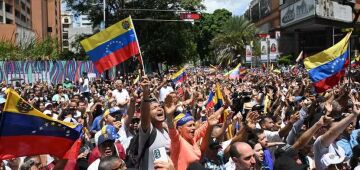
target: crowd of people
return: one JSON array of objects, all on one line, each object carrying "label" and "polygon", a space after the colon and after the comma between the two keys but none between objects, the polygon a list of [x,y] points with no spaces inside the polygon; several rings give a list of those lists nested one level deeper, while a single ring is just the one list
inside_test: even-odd
[{"label": "crowd of people", "polygon": [[[91,81],[85,75],[76,82],[65,80],[63,84],[52,85],[42,82],[30,84],[20,83],[12,87],[30,104],[46,115],[55,119],[83,125],[82,142],[77,161],[73,162],[75,169],[102,170],[128,169],[151,170],[185,170],[189,169],[236,170],[291,170],[360,169],[360,128],[359,124],[360,106],[360,91],[356,68],[351,71],[352,75],[344,77],[337,86],[321,94],[315,92],[305,70],[298,67],[295,72],[291,69],[275,72],[269,69],[249,69],[247,74],[237,80],[222,76],[219,70],[215,72],[206,72],[202,69],[186,69],[186,80],[180,83],[173,82],[170,74],[159,75],[155,74],[142,76],[138,82],[135,75],[128,75],[112,81],[97,79]],[[1,161],[0,170],[56,169],[58,164],[64,163],[65,170],[70,162],[46,154],[44,155],[33,155]],[[209,93],[221,92],[222,98],[209,101]],[[4,94],[0,98],[0,106],[3,107],[6,99]],[[11,87],[3,83],[2,92]],[[211,106],[208,102],[215,102]]]}]

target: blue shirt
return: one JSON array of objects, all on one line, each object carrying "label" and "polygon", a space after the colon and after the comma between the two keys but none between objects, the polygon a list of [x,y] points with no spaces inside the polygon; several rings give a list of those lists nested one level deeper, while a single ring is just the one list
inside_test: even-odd
[{"label": "blue shirt", "polygon": [[100,115],[96,117],[93,122],[90,130],[93,131],[100,131],[101,129],[100,123],[102,118],[102,115]]},{"label": "blue shirt", "polygon": [[344,137],[346,136],[341,137],[341,139],[340,140],[336,142],[336,145],[344,149],[346,158],[349,159],[351,158],[352,154],[352,148],[357,145],[358,145],[358,143],[356,139],[360,130],[360,129],[356,129],[358,130],[353,130],[350,136],[350,138]]},{"label": "blue shirt", "polygon": [[269,150],[270,149],[265,149],[263,150],[264,152],[264,159],[263,166],[269,167],[270,170],[273,170],[273,163],[272,156]]}]

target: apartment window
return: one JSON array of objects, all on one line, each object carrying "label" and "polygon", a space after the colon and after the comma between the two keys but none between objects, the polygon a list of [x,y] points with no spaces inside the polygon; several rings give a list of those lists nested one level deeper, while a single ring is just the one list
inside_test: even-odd
[{"label": "apartment window", "polygon": [[3,5],[3,1],[0,0],[0,8],[2,11]]},{"label": "apartment window", "polygon": [[7,18],[6,20],[6,24],[13,24],[13,20]]},{"label": "apartment window", "polygon": [[47,30],[47,32],[52,32],[52,27],[48,27]]},{"label": "apartment window", "polygon": [[26,11],[29,15],[30,13],[31,12],[29,7],[28,8],[27,6]]},{"label": "apartment window", "polygon": [[18,18],[22,17],[20,16],[20,12],[17,10],[15,10],[15,16]]},{"label": "apartment window", "polygon": [[4,22],[3,21],[3,16],[0,16],[0,23]]},{"label": "apartment window", "polygon": [[63,33],[63,39],[68,39],[68,33]]},{"label": "apartment window", "polygon": [[65,18],[64,21],[64,23],[69,23],[69,19],[67,18]]},{"label": "apartment window", "polygon": [[11,13],[12,13],[12,6],[8,4],[5,4],[5,11]]},{"label": "apartment window", "polygon": [[20,3],[20,0],[16,0],[15,3],[17,5],[21,4]]},{"label": "apartment window", "polygon": [[63,46],[69,46],[69,42],[67,41],[63,41]]},{"label": "apartment window", "polygon": [[63,28],[69,28],[69,24],[63,24]]},{"label": "apartment window", "polygon": [[92,24],[90,23],[83,23],[82,25],[88,26]]},{"label": "apartment window", "polygon": [[26,18],[25,15],[21,14],[21,20],[24,22],[26,22]]},{"label": "apartment window", "polygon": [[89,18],[87,17],[82,17],[82,20],[89,20]]},{"label": "apartment window", "polygon": [[26,7],[25,3],[23,2],[21,2],[21,9],[25,11]]}]

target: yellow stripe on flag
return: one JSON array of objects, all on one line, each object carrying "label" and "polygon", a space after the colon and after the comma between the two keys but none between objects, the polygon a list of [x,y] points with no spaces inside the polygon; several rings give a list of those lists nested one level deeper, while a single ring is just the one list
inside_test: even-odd
[{"label": "yellow stripe on flag", "polygon": [[348,42],[352,32],[349,32],[342,40],[333,46],[327,49],[312,56],[305,58],[304,61],[305,68],[309,71],[310,70],[326,63],[333,60],[338,57],[345,53],[348,49]]},{"label": "yellow stripe on flag", "polygon": [[[130,17],[128,17],[124,19],[115,24],[96,34],[80,42],[81,44],[84,48],[86,52],[87,52],[114,38],[119,36],[120,35],[125,33],[134,28],[132,21]],[[126,28],[125,24],[129,24],[128,27],[128,29],[124,29]]]},{"label": "yellow stripe on flag", "polygon": [[[75,128],[76,126],[75,124],[61,121],[55,120],[48,116],[42,113],[33,107],[29,108],[31,109],[25,108],[25,109],[21,111],[17,108],[19,107],[23,107],[22,108],[30,106],[30,104],[28,103],[18,95],[18,93],[12,89],[8,89],[6,90],[7,98],[3,111],[6,112],[10,112],[14,113],[21,114],[29,115],[44,118],[42,119],[46,119],[50,121],[55,121],[62,124],[67,126],[71,128]],[[21,104],[18,102],[22,100],[22,104]]]},{"label": "yellow stripe on flag", "polygon": [[171,79],[175,79],[176,78],[186,70],[186,67],[183,68],[174,74],[172,75]]}]

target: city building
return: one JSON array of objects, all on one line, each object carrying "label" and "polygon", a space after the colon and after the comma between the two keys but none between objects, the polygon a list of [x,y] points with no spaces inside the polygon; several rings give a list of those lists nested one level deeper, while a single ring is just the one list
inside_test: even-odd
[{"label": "city building", "polygon": [[56,38],[61,42],[61,33],[60,16],[61,12],[60,7],[60,0],[0,0],[0,36],[1,40],[11,41],[12,42],[20,45],[26,43],[31,42],[36,39],[40,40],[50,36]]},{"label": "city building", "polygon": [[[345,28],[349,28],[354,27],[353,21],[354,17],[352,5],[358,1],[326,0],[253,0],[250,4],[248,9],[245,13],[245,16],[257,26],[261,35],[269,35],[270,38],[276,38],[278,41],[278,46],[279,54],[291,54],[296,57],[302,50],[305,56],[309,56],[325,49],[337,42],[346,34]],[[351,38],[351,50],[353,55],[357,51],[359,44],[359,37],[354,32]]]},{"label": "city building", "polygon": [[78,52],[74,43],[77,40],[78,36],[85,34],[85,35],[89,35],[93,33],[92,24],[87,15],[81,15],[77,17],[75,17],[73,13],[70,11],[64,11],[62,14],[62,20],[61,18],[62,28],[62,49],[63,51],[67,51]]}]

